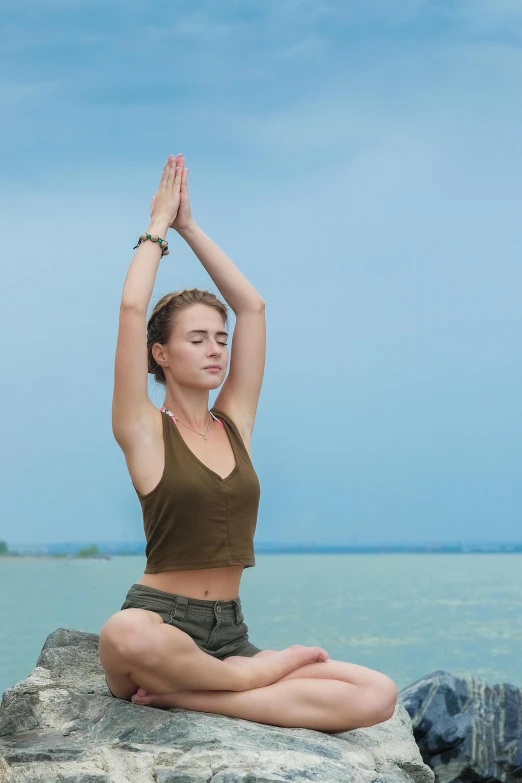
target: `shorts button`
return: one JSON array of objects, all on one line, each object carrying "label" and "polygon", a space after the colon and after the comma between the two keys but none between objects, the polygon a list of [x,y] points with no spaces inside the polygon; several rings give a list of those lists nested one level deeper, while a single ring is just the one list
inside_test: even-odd
[{"label": "shorts button", "polygon": [[220,613],[222,609],[222,608],[219,604],[216,608],[216,612]]}]

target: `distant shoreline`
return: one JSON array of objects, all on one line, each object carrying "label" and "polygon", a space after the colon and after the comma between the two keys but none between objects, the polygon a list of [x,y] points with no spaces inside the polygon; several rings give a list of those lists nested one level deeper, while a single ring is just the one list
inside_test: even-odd
[{"label": "distant shoreline", "polygon": [[[463,544],[400,546],[386,545],[348,546],[274,545],[260,544],[255,547],[255,555],[323,554],[522,554],[522,544],[475,545]],[[129,548],[123,546],[98,544],[98,552],[94,554],[76,554],[82,545],[69,543],[65,545],[40,545],[36,552],[29,546],[21,546],[19,550],[14,549],[0,554],[0,563],[2,558],[20,559],[108,560],[115,556],[145,557],[144,546],[137,544]]]}]

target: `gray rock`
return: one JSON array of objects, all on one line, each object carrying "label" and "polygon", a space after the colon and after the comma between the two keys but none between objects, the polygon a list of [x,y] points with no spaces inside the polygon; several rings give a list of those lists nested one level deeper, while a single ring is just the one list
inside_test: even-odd
[{"label": "gray rock", "polygon": [[437,783],[513,783],[522,781],[522,689],[509,684],[488,685],[484,680],[474,677],[458,678],[440,669],[421,679],[400,692],[399,701],[407,710],[412,720],[414,734],[424,759],[434,771]]},{"label": "gray rock", "polygon": [[0,707],[0,783],[204,783],[273,783],[277,781],[305,781],[369,783],[433,783],[433,772],[423,763],[412,733],[411,721],[405,709],[399,705],[393,718],[374,727],[334,734],[299,728],[288,729],[220,715],[173,708],[168,710],[138,705],[111,697],[98,656],[98,635],[69,629],[58,629],[47,638],[33,671],[28,677],[5,691]]}]

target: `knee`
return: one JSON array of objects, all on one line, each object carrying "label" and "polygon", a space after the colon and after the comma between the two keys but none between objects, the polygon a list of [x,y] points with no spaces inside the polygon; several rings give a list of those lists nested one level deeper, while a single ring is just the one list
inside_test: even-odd
[{"label": "knee", "polygon": [[100,651],[109,649],[123,659],[128,660],[138,657],[141,661],[144,656],[153,654],[157,641],[157,635],[154,631],[153,624],[148,617],[143,616],[143,610],[130,608],[118,612],[109,618],[101,629],[99,646]]},{"label": "knee", "polygon": [[390,719],[393,717],[397,703],[398,691],[397,687],[393,681],[385,675],[381,675],[378,682],[367,689],[367,696],[365,700],[366,710],[366,720],[363,726],[372,726]]},{"label": "knee", "polygon": [[396,707],[398,696],[398,689],[394,681],[390,677],[385,677],[385,680],[382,686],[381,698],[382,704],[382,713],[383,715],[382,720],[387,720],[393,717]]}]

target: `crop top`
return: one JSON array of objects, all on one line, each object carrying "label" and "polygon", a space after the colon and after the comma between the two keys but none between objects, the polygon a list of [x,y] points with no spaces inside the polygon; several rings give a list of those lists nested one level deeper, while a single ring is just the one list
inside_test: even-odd
[{"label": "crop top", "polygon": [[244,442],[237,427],[230,417],[222,411],[212,407],[211,412],[219,416],[231,443],[236,463],[230,474],[224,479],[201,461],[186,444],[170,414],[161,409],[165,460],[164,470],[159,482],[153,490],[146,494],[140,493],[132,482],[142,508],[146,545],[145,551],[147,559],[145,573],[157,573],[170,570],[191,570],[235,565],[254,566],[255,560],[253,543],[260,497],[260,484]]}]

